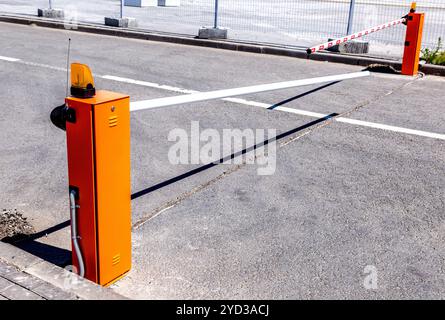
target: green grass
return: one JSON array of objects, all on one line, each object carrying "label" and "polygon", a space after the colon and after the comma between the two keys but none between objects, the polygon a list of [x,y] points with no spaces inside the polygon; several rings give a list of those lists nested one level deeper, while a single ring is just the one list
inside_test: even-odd
[{"label": "green grass", "polygon": [[442,50],[442,40],[443,39],[439,38],[438,43],[435,49],[434,50],[427,48],[423,49],[422,52],[421,60],[425,60],[424,61],[429,64],[440,65],[445,65],[445,50]]}]

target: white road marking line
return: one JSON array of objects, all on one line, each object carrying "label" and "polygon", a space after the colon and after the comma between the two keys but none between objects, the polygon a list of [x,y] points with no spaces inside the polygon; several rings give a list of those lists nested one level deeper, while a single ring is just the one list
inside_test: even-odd
[{"label": "white road marking line", "polygon": [[[295,114],[312,117],[318,118],[322,118],[328,116],[325,114],[308,111],[297,109],[290,108],[288,107],[279,106],[269,110],[276,110]],[[273,105],[242,99],[236,98],[227,98],[222,100],[229,101],[235,103],[242,104],[250,106],[254,106],[266,109],[273,107]]]},{"label": "white road marking line", "polygon": [[[334,120],[343,123],[388,131],[437,139],[441,140],[445,140],[445,134],[441,134],[405,128],[369,122],[347,118],[340,117],[332,119]],[[186,89],[143,81],[108,75],[102,76],[96,75],[94,76],[108,80],[150,87],[169,91],[188,94],[199,93],[199,91]],[[316,118],[322,118],[328,116],[325,114],[280,106],[273,109],[273,110],[291,113]],[[269,109],[272,105],[264,103],[237,98],[225,98],[221,100],[244,105],[258,107],[265,109]],[[43,64],[23,61],[20,59],[2,56],[0,56],[0,60],[12,62],[18,62],[27,65],[36,66],[66,72],[66,69]]]},{"label": "white road marking line", "polygon": [[[393,126],[358,120],[347,118],[341,117],[335,118],[334,116],[333,120],[338,122],[361,126],[388,131],[407,134],[420,136],[437,139],[445,140],[445,134],[441,134],[428,132]],[[324,118],[330,115],[302,110],[280,106],[278,107],[271,109],[300,115],[317,118]],[[258,107],[262,108],[267,109],[271,108],[271,105],[242,99],[232,98],[222,99],[227,100],[235,103]]]},{"label": "white road marking line", "polygon": [[20,60],[20,59],[9,57],[4,56],[0,56],[0,60],[2,60],[12,62],[16,62]]},{"label": "white road marking line", "polygon": [[197,91],[193,90],[189,90],[171,86],[166,85],[162,85],[155,83],[137,80],[109,75],[105,75],[103,76],[99,76],[100,78],[121,82],[138,85],[154,88],[159,89],[166,90],[180,93],[189,94],[200,93]]},{"label": "white road marking line", "polygon": [[389,131],[414,135],[432,138],[436,139],[445,140],[445,134],[441,134],[422,131],[393,126],[375,123],[358,120],[347,118],[340,117],[334,119],[339,122],[346,123],[354,125],[367,127],[379,129]]},{"label": "white road marking line", "polygon": [[26,65],[43,68],[51,69],[53,70],[66,72],[66,68],[57,67],[45,64],[31,62],[20,60],[22,59],[12,58],[8,57],[0,56],[0,60],[2,60],[10,62],[14,62]]},{"label": "white road marking line", "polygon": [[57,67],[44,64],[29,62],[25,61],[21,61],[21,60],[17,62],[19,63],[31,66],[45,68],[54,70],[59,71],[66,72],[66,68]]}]

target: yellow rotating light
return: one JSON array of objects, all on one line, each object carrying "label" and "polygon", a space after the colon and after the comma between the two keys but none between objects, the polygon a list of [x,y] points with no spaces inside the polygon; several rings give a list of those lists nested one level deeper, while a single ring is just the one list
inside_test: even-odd
[{"label": "yellow rotating light", "polygon": [[71,95],[78,98],[90,98],[94,96],[95,92],[94,81],[92,73],[90,69],[87,65],[78,63],[71,63]]}]

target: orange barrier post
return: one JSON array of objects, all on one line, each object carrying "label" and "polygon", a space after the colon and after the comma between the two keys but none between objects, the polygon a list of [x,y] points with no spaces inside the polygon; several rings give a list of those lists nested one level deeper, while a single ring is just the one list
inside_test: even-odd
[{"label": "orange barrier post", "polygon": [[401,73],[404,75],[416,76],[418,72],[423,30],[424,20],[424,13],[416,13],[416,3],[413,3],[411,7],[411,12],[407,15],[406,20],[407,29],[406,33],[405,46]]},{"label": "orange barrier post", "polygon": [[59,128],[66,131],[70,204],[71,214],[72,261],[79,275],[106,287],[123,276],[131,269],[131,198],[130,163],[130,100],[127,95],[106,91],[96,91],[92,74],[88,66],[74,62],[71,66],[71,96],[65,99],[65,104],[54,109],[51,113],[51,121]]}]

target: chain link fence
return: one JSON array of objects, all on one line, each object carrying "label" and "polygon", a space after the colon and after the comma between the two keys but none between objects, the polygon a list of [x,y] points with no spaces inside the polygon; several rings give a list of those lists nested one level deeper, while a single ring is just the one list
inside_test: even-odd
[{"label": "chain link fence", "polygon": [[[325,41],[330,37],[338,37],[346,35],[348,30],[354,32],[401,17],[409,11],[411,0],[180,0],[180,6],[167,7],[156,5],[156,0],[152,0],[153,6],[137,7],[123,6],[123,16],[136,18],[140,28],[155,31],[183,34],[196,36],[199,28],[203,26],[213,26],[215,21],[215,1],[218,1],[217,26],[229,29],[229,39],[241,41],[277,44],[292,47],[307,47],[316,43]],[[79,20],[84,22],[103,23],[105,17],[119,17],[121,13],[121,0],[51,0],[53,7],[64,9],[69,15],[74,11]],[[445,38],[445,0],[419,0],[418,11],[426,13],[423,47],[436,47],[439,37]],[[405,29],[402,25],[369,35],[366,40],[371,41],[371,53],[387,55],[400,55],[403,49]],[[43,8],[49,5],[47,0],[0,0],[0,11],[5,12],[35,15],[38,7]],[[355,1],[351,12],[351,1]]]},{"label": "chain link fence", "polygon": [[[409,10],[412,0],[362,0],[356,2],[354,13],[353,32],[359,31],[378,24],[387,22],[392,19],[396,19],[406,14]],[[430,0],[426,1],[417,1],[417,11],[426,13],[423,37],[423,46],[432,48],[437,45],[439,37],[443,38],[445,35],[445,0]],[[377,32],[367,37],[371,43],[379,43],[391,46],[396,46],[401,50],[403,49],[404,39],[406,29],[402,26],[388,29],[381,32]]]},{"label": "chain link fence", "polygon": [[181,0],[179,7],[166,7],[160,6],[146,7],[142,8],[125,6],[123,15],[136,18],[140,28],[156,31],[184,34],[196,36],[198,33],[198,29],[203,26],[212,26],[214,22],[215,8],[215,0]]}]

